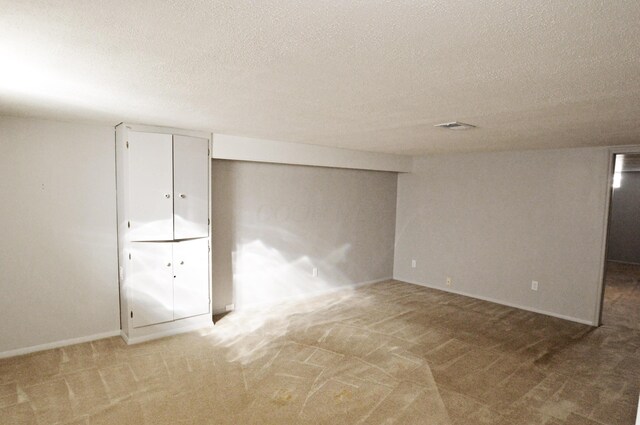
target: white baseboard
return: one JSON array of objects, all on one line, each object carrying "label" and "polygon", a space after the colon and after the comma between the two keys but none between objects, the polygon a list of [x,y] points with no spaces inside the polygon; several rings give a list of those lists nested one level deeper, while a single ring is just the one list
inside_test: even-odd
[{"label": "white baseboard", "polygon": [[0,353],[0,359],[22,355],[40,351],[62,347],[112,337],[120,335],[120,330],[116,330],[98,334],[63,340],[27,347],[1,352]]},{"label": "white baseboard", "polygon": [[387,281],[393,280],[393,277],[387,277],[383,278],[366,281],[350,284],[340,287],[332,288],[326,291],[322,291],[316,295],[322,295],[341,291],[341,290],[358,288],[364,286],[370,285]]},{"label": "white baseboard", "polygon": [[127,345],[129,344],[129,339],[124,330],[120,330],[119,334],[123,340],[124,340]]},{"label": "white baseboard", "polygon": [[[254,304],[241,306],[242,310],[263,308],[288,302],[293,302],[306,300],[315,297],[327,295],[346,290],[358,288],[364,286],[391,280],[394,278],[392,276],[383,278],[360,282],[347,284],[340,286],[320,290],[307,293],[303,295],[293,296],[267,303]],[[228,313],[226,310],[222,311],[214,310],[214,315]]]},{"label": "white baseboard", "polygon": [[625,261],[613,260],[609,260],[609,259],[605,261],[608,262],[609,262],[626,265],[640,266],[640,263]]},{"label": "white baseboard", "polygon": [[416,285],[464,296],[494,303],[523,310],[558,318],[591,326],[598,326],[595,322],[544,310],[517,304],[489,297],[469,293],[462,291],[451,289],[441,287],[396,277],[393,279],[400,281],[410,283]]},{"label": "white baseboard", "polygon": [[138,344],[152,340],[174,335],[200,329],[208,329],[214,326],[212,322],[209,315],[207,315],[209,319],[209,323],[202,322],[182,327],[170,329],[145,335],[137,337],[128,337],[124,331],[120,331],[119,334],[128,345]]}]

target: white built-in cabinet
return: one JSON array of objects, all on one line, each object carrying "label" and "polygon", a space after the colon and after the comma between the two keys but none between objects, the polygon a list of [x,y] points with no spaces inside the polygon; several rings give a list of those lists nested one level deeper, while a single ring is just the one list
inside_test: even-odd
[{"label": "white built-in cabinet", "polygon": [[131,285],[130,290],[131,310],[135,314],[131,317],[134,328],[156,324],[209,313],[208,262],[208,239],[194,239],[183,241],[166,243],[134,242],[131,248],[132,257],[131,264]]},{"label": "white built-in cabinet", "polygon": [[210,189],[209,191],[211,135],[172,129],[124,124],[116,126],[116,153],[118,220],[119,274],[121,302],[121,325],[123,336],[128,342],[137,342],[211,324]]}]

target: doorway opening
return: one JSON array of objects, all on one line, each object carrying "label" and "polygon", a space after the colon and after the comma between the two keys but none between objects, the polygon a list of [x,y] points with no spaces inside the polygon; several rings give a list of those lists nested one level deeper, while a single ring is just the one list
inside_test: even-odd
[{"label": "doorway opening", "polygon": [[604,285],[600,319],[600,325],[619,326],[640,330],[640,152],[614,154],[613,161],[613,175],[609,208],[609,218],[604,271]]}]

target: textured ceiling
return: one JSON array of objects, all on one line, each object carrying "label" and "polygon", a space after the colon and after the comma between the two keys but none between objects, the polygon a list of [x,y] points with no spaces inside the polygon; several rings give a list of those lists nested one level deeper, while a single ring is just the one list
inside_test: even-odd
[{"label": "textured ceiling", "polygon": [[[270,139],[406,154],[452,151],[518,149],[640,144],[640,2],[636,0],[566,1],[537,0],[519,1],[345,0],[177,1],[0,0],[0,113],[68,119],[85,119],[113,124],[124,121],[173,126]],[[453,131],[434,128],[434,124],[455,120],[475,124],[477,130]]]}]

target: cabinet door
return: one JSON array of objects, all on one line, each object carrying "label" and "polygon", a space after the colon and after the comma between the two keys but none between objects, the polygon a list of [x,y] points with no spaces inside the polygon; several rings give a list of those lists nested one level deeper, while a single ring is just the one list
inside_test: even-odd
[{"label": "cabinet door", "polygon": [[208,236],[208,221],[209,177],[208,172],[209,166],[208,139],[174,135],[173,157],[174,177],[174,239],[182,239]]},{"label": "cabinet door", "polygon": [[134,241],[169,240],[173,239],[173,191],[172,166],[172,136],[165,134],[137,132],[131,131],[128,138],[129,146],[129,204],[130,238]]},{"label": "cabinet door", "polygon": [[209,255],[207,238],[187,241],[174,243],[173,254],[175,276],[173,289],[174,311],[173,316],[174,320],[197,315],[209,313],[209,286],[208,259]]},{"label": "cabinet door", "polygon": [[131,274],[128,282],[131,305],[133,327],[140,327],[173,320],[173,284],[172,243],[159,242],[159,243],[151,242],[147,243],[131,243]]}]

